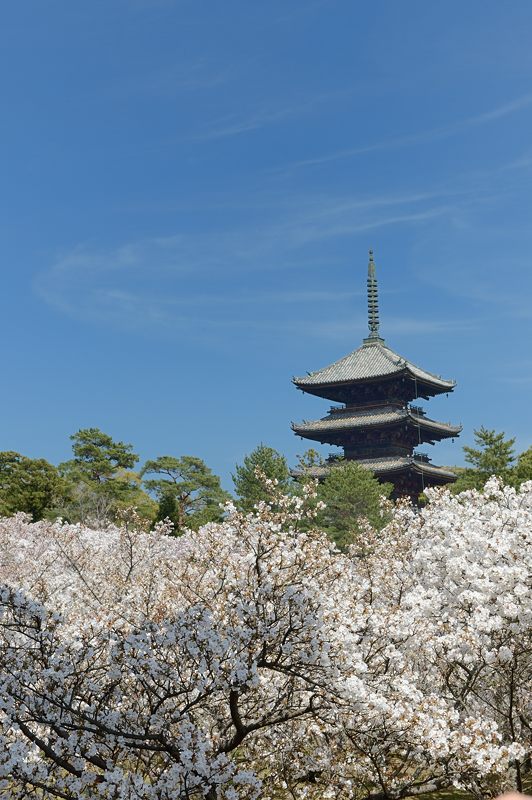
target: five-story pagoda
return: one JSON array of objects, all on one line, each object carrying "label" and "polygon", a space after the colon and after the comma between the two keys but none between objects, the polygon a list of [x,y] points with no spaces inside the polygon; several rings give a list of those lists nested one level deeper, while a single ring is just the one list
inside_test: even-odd
[{"label": "five-story pagoda", "polygon": [[[372,471],[379,480],[394,484],[393,497],[408,496],[415,500],[425,487],[453,482],[457,478],[450,470],[433,465],[427,455],[414,452],[416,446],[459,435],[461,427],[429,419],[419,405],[410,402],[453,391],[456,382],[441,378],[416,366],[387,347],[379,332],[378,292],[375,265],[370,250],[367,283],[368,293],[369,335],[358,349],[331,365],[293,381],[300,390],[343,404],[331,408],[327,416],[319,420],[291,425],[295,433],[304,438],[342,447],[345,459],[354,460]],[[324,477],[336,459],[332,457],[327,464],[309,470],[316,478]]]}]

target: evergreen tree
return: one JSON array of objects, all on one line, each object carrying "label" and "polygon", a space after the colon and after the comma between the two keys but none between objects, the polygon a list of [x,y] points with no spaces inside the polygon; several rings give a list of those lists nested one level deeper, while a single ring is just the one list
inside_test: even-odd
[{"label": "evergreen tree", "polygon": [[205,523],[222,519],[221,505],[230,499],[229,494],[222,489],[219,477],[215,475],[200,458],[189,456],[178,458],[170,456],[161,456],[154,460],[147,461],[141,472],[141,476],[150,474],[158,477],[144,479],[144,484],[147,490],[155,495],[158,503],[157,520],[169,518],[174,524],[176,533],[180,533],[186,528],[196,529]]},{"label": "evergreen tree", "polygon": [[263,480],[257,475],[257,470],[268,478],[277,480],[279,489],[283,492],[288,492],[290,485],[290,476],[287,462],[284,456],[274,449],[261,443],[258,447],[245,457],[242,465],[236,465],[235,472],[232,477],[236,492],[238,506],[245,511],[251,511],[258,502],[269,499],[269,495]]},{"label": "evergreen tree", "polygon": [[57,505],[66,490],[65,484],[62,480],[56,468],[43,459],[32,459],[12,451],[0,452],[0,516],[9,516],[20,511],[30,514],[34,521],[40,520]]},{"label": "evergreen tree", "polygon": [[481,489],[489,478],[494,475],[500,478],[507,483],[512,481],[513,475],[514,452],[513,447],[515,442],[515,438],[505,439],[504,431],[498,433],[494,430],[487,429],[482,426],[474,432],[476,447],[464,446],[465,460],[471,466],[461,472],[458,479],[451,488],[454,493],[470,489]]},{"label": "evergreen tree", "polygon": [[318,451],[313,448],[310,448],[302,454],[298,456],[297,471],[303,473],[308,470],[318,467],[322,467],[325,463],[325,460]]},{"label": "evergreen tree", "polygon": [[513,479],[512,483],[516,486],[520,486],[523,482],[532,480],[532,446],[518,456],[517,463],[513,472]]},{"label": "evergreen tree", "polygon": [[139,458],[133,451],[133,445],[114,441],[112,437],[97,428],[80,429],[70,437],[72,441],[73,458],[59,465],[60,473],[70,486],[70,499],[61,510],[61,514],[71,521],[80,521],[92,524],[104,524],[115,519],[117,511],[135,506],[147,519],[152,519],[155,512],[153,502],[141,489],[138,475],[132,469]]},{"label": "evergreen tree", "polygon": [[366,518],[374,528],[380,529],[386,522],[381,513],[382,498],[389,498],[393,487],[388,483],[382,484],[373,476],[372,472],[353,461],[342,461],[331,469],[328,475],[318,488],[318,499],[325,503],[325,508],[318,514],[317,523],[342,550],[356,542],[361,533],[360,518]]},{"label": "evergreen tree", "polygon": [[73,443],[72,447],[74,458],[71,463],[91,481],[102,483],[115,478],[119,471],[132,469],[138,460],[138,455],[132,452],[134,446],[120,442],[115,442],[112,437],[97,428],[81,429],[70,437]]}]

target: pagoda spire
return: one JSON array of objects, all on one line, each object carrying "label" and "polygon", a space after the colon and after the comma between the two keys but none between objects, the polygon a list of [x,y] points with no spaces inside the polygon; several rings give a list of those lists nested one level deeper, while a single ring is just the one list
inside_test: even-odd
[{"label": "pagoda spire", "polygon": [[363,342],[383,341],[380,336],[379,331],[378,289],[375,264],[373,258],[373,250],[369,249],[369,256],[367,285],[368,303],[368,324],[370,335]]}]

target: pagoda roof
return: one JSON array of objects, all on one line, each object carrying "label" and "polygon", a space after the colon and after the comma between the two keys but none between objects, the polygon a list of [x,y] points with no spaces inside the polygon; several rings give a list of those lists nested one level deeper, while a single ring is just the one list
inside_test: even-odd
[{"label": "pagoda roof", "polygon": [[[384,477],[390,474],[412,471],[428,477],[438,478],[445,482],[450,482],[456,479],[457,475],[447,468],[437,466],[427,461],[425,457],[413,456],[390,456],[379,458],[363,459],[353,462],[372,471],[376,476]],[[349,462],[345,461],[334,463],[324,464],[301,470],[292,470],[292,476],[297,477],[305,476],[318,479],[326,477],[335,467]]]},{"label": "pagoda roof", "polygon": [[431,385],[439,392],[452,391],[457,383],[452,380],[446,380],[417,366],[387,347],[382,339],[370,336],[364,342],[362,346],[330,365],[302,377],[297,377],[293,379],[294,384],[303,390],[309,390],[330,385],[357,383],[395,376],[403,374],[414,380]]},{"label": "pagoda roof", "polygon": [[405,422],[422,428],[440,438],[455,436],[462,430],[461,426],[456,426],[428,418],[409,407],[389,406],[362,408],[331,409],[330,413],[325,417],[319,420],[291,424],[295,433],[303,436],[324,434],[349,430],[391,425]]}]

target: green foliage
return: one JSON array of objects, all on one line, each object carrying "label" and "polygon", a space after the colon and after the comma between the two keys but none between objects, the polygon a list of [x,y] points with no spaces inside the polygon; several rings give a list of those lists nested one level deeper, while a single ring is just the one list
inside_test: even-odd
[{"label": "green foliage", "polygon": [[132,469],[138,460],[138,456],[132,452],[132,445],[114,441],[109,435],[96,428],[81,429],[70,437],[73,443],[72,447],[74,458],[71,463],[75,464],[80,473],[85,474],[90,481],[103,482],[114,478],[119,470],[125,470]]},{"label": "green foliage", "polygon": [[513,480],[514,485],[519,486],[526,481],[532,480],[532,446],[518,456],[517,464],[514,469]]},{"label": "green foliage", "polygon": [[290,476],[287,462],[284,456],[274,449],[263,444],[261,444],[245,457],[242,465],[236,465],[235,472],[232,477],[236,492],[238,506],[244,511],[251,511],[258,502],[269,499],[269,494],[264,482],[257,475],[257,470],[268,478],[278,480],[278,489],[284,492],[288,492],[290,487]]},{"label": "green foliage", "polygon": [[31,459],[13,451],[0,452],[0,516],[9,516],[17,512],[29,513],[34,521],[42,519],[58,502],[60,497],[65,492],[65,486],[56,468],[43,459]]},{"label": "green foliage", "polygon": [[158,503],[157,519],[171,519],[174,524],[176,533],[182,532],[184,528],[196,529],[209,521],[220,521],[222,517],[220,506],[231,498],[221,487],[219,477],[214,474],[199,457],[187,456],[177,458],[170,456],[161,456],[154,460],[147,461],[141,472],[141,476],[152,474],[158,477],[143,480],[147,490],[155,495]]},{"label": "green foliage", "polygon": [[141,488],[139,476],[131,471],[139,457],[133,451],[132,445],[114,441],[111,436],[96,428],[80,429],[71,438],[74,458],[59,465],[59,472],[70,487],[70,498],[60,510],[60,514],[70,521],[77,521],[103,524],[114,520],[118,512],[127,508],[136,507],[140,514],[151,520],[155,517],[156,506]]},{"label": "green foliage", "polygon": [[124,485],[118,491],[115,504],[118,511],[121,511],[134,508],[139,517],[152,523],[157,519],[158,509],[158,503],[143,489],[141,476],[137,472],[124,470],[115,477],[115,486]]},{"label": "green foliage", "polygon": [[298,456],[297,470],[303,473],[308,470],[312,470],[312,468],[324,466],[325,460],[318,451],[313,448],[310,448],[302,454]]},{"label": "green foliage", "polygon": [[465,461],[472,466],[461,471],[457,481],[452,486],[452,491],[456,493],[469,489],[481,489],[489,478],[493,475],[500,477],[506,483],[513,481],[513,470],[514,454],[513,447],[516,439],[505,439],[505,432],[498,433],[494,430],[487,429],[482,426],[474,432],[476,448],[464,446]]},{"label": "green foliage", "polygon": [[326,504],[326,508],[320,512],[317,519],[318,525],[326,531],[340,549],[345,549],[360,537],[362,529],[359,519],[366,518],[374,528],[381,529],[387,520],[381,514],[382,497],[389,498],[393,487],[390,483],[381,484],[370,471],[353,461],[342,461],[332,468],[329,474],[318,487],[318,499]]},{"label": "green foliage", "polygon": [[448,486],[453,495],[464,491],[474,489],[480,490],[484,485],[487,479],[483,477],[480,473],[473,469],[469,468],[464,468],[460,469],[453,467],[452,470],[458,476],[456,481]]},{"label": "green foliage", "polygon": [[[319,452],[313,448],[310,448],[303,453],[297,456],[298,459],[294,473],[297,478],[290,490],[293,495],[304,496],[304,486],[310,482],[316,482],[317,478],[315,469],[325,466],[326,462]],[[314,518],[302,519],[299,524],[301,530],[310,530],[316,526],[316,522]],[[305,502],[314,508],[318,501],[317,495],[313,500],[309,501],[307,498]]]},{"label": "green foliage", "polygon": [[515,442],[514,438],[505,441],[504,432],[497,433],[493,430],[489,430],[483,427],[474,431],[475,441],[479,448],[477,449],[466,446],[464,448],[466,462],[470,464],[477,470],[489,476],[494,475],[506,476],[512,465],[514,458],[513,446]]}]

